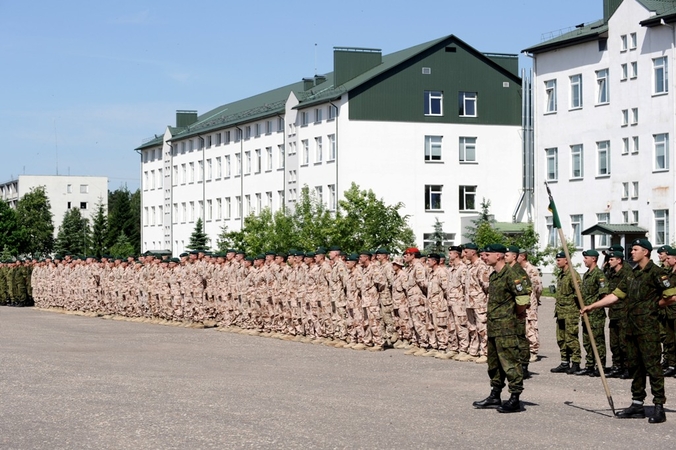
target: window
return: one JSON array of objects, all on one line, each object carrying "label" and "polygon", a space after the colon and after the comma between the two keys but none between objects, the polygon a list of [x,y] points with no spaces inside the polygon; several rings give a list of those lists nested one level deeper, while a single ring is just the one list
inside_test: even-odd
[{"label": "window", "polygon": [[228,129],[228,131],[225,131],[225,144],[229,144],[231,140],[231,133]]},{"label": "window", "polygon": [[283,190],[278,190],[278,198],[279,206],[280,208],[284,208],[285,199],[284,195],[285,191]]},{"label": "window", "polygon": [[181,164],[181,172],[182,176],[181,180],[181,184],[185,184],[187,181],[187,167],[185,163]]},{"label": "window", "polygon": [[220,179],[222,176],[222,158],[220,157],[216,157],[216,179]]},{"label": "window", "polygon": [[638,108],[632,108],[632,111],[631,109],[632,114],[631,125],[636,125],[638,122]]},{"label": "window", "polygon": [[[151,170],[150,173],[150,182],[151,184],[150,189],[153,190],[156,188],[156,181],[155,170]],[[82,192],[82,186],[81,188],[81,194]]]},{"label": "window", "polygon": [[554,217],[550,216],[545,217],[547,224],[547,247],[558,247],[559,243],[559,234],[554,227]]},{"label": "window", "polygon": [[337,151],[336,144],[336,138],[335,134],[330,134],[329,136],[328,134],[329,146],[329,150],[328,161],[335,161],[336,157],[336,149]]},{"label": "window", "polygon": [[662,94],[668,92],[668,68],[667,57],[661,57],[653,59],[654,75],[654,94]]},{"label": "window", "polygon": [[178,207],[178,203],[174,203],[173,206],[173,212],[172,223],[178,223],[178,214],[179,210]]},{"label": "window", "polygon": [[622,126],[626,126],[628,125],[629,117],[628,111],[629,110],[625,109],[621,111],[622,117],[621,127]]},{"label": "window", "polygon": [[237,176],[241,175],[242,171],[242,166],[241,153],[237,153],[235,154],[236,158],[236,174]]},{"label": "window", "polygon": [[582,76],[579,74],[570,77],[570,109],[577,109],[582,108],[583,104],[582,97]]},{"label": "window", "polygon": [[597,174],[600,176],[605,176],[610,175],[610,141],[602,141],[597,143],[597,167],[598,169]]},{"label": "window", "polygon": [[658,134],[653,136],[654,138],[654,170],[669,170],[669,145],[668,134]]},{"label": "window", "polygon": [[467,163],[472,162],[477,162],[476,149],[476,137],[459,137],[459,161]]},{"label": "window", "polygon": [[194,149],[194,144],[193,140],[190,140],[188,141],[189,145],[189,150],[191,153]]},{"label": "window", "polygon": [[302,111],[301,114],[301,126],[307,126],[309,122],[309,113],[306,111]]},{"label": "window", "polygon": [[459,92],[459,115],[467,117],[477,117],[477,92]]},{"label": "window", "polygon": [[628,45],[627,35],[621,35],[620,38],[621,39],[620,48],[621,52],[627,51]]},{"label": "window", "polygon": [[658,246],[665,245],[669,243],[669,210],[654,210],[654,222],[655,240],[654,244]]},{"label": "window", "polygon": [[200,160],[199,162],[198,160],[198,175],[197,173],[198,178],[198,182],[202,182],[203,181],[204,171],[204,162]]},{"label": "window", "polygon": [[186,150],[186,142],[184,141],[182,142],[181,143],[181,154],[185,154]]},{"label": "window", "polygon": [[245,154],[245,174],[250,174],[251,172],[252,161],[251,158],[251,153],[250,151],[246,151]]},{"label": "window", "polygon": [[597,104],[604,104],[609,102],[609,97],[608,74],[608,69],[604,69],[596,72],[597,80]]},{"label": "window", "polygon": [[266,157],[267,155],[266,162],[266,169],[267,171],[271,171],[273,167],[273,158],[272,147],[266,147]]},{"label": "window", "polygon": [[144,207],[144,224],[145,226],[149,225],[150,222],[149,209],[148,207]]},{"label": "window", "polygon": [[68,184],[67,187],[67,193],[72,193],[72,184]]},{"label": "window", "polygon": [[267,119],[265,129],[265,134],[268,135],[272,133],[272,121]]},{"label": "window", "polygon": [[318,163],[322,163],[323,153],[322,137],[316,137],[315,140],[315,162]]},{"label": "window", "polygon": [[150,189],[150,182],[149,173],[150,172],[146,171],[144,173],[144,190],[146,190]]},{"label": "window", "polygon": [[443,238],[442,242],[438,240],[440,236],[436,233],[423,233],[423,248],[427,248],[431,246],[440,245],[446,248],[455,244],[456,234],[454,233],[442,233]]},{"label": "window", "polygon": [[187,220],[187,206],[186,202],[182,202],[181,207],[182,205],[182,213],[181,220],[184,224]]},{"label": "window", "polygon": [[242,215],[242,201],[241,196],[236,196],[236,218],[240,218]]},{"label": "window", "polygon": [[251,137],[251,126],[246,126],[245,129],[245,134],[244,139],[250,139]]},{"label": "window", "polygon": [[583,178],[583,145],[580,144],[571,146],[571,178],[577,179],[579,178]]},{"label": "window", "polygon": [[278,168],[282,170],[285,166],[285,151],[284,146],[285,145],[282,144],[278,145]]},{"label": "window", "polygon": [[442,136],[425,136],[425,144],[424,157],[425,161],[441,161],[442,141]]},{"label": "window", "polygon": [[194,222],[195,218],[195,205],[194,201],[190,201],[192,202],[189,202],[189,220],[190,222]]},{"label": "window", "polygon": [[632,212],[632,224],[637,225],[639,220],[639,211],[635,210],[633,211]]},{"label": "window", "polygon": [[323,195],[323,187],[321,186],[316,186],[315,188],[315,192],[317,200],[320,205],[322,205],[324,204]]},{"label": "window", "polygon": [[627,211],[622,211],[623,223],[627,224],[628,222],[629,224],[629,212]]},{"label": "window", "polygon": [[[597,235],[598,241],[596,245],[601,248],[606,248],[610,246],[610,241],[611,235]],[[597,213],[597,224],[608,224],[610,220],[610,213]]]},{"label": "window", "polygon": [[558,149],[556,148],[545,149],[546,153],[546,159],[547,181],[554,181],[558,180]]},{"label": "window", "polygon": [[231,176],[231,164],[230,155],[226,155],[225,158],[225,177],[228,178]]},{"label": "window", "polygon": [[84,194],[89,193],[89,190],[88,185],[84,184],[80,185],[80,193]]},{"label": "window", "polygon": [[459,186],[459,211],[472,211],[476,210],[476,192],[477,186]]},{"label": "window", "polygon": [[632,199],[637,199],[639,195],[639,183],[638,181],[634,181],[633,183],[632,181],[632,196],[631,194]]},{"label": "window", "polygon": [[622,141],[623,142],[622,149],[622,154],[625,155],[629,153],[629,138],[623,138]]},{"label": "window", "polygon": [[213,212],[213,207],[212,203],[213,203],[211,199],[210,199],[208,200],[207,201],[206,216],[206,220],[207,220],[211,221],[213,217],[212,218]]},{"label": "window", "polygon": [[337,115],[337,107],[334,107],[336,106],[330,104],[328,108],[328,120],[334,120]]},{"label": "window", "polygon": [[225,199],[224,218],[226,219],[230,219],[231,217],[231,199],[230,197],[226,197]]},{"label": "window", "polygon": [[255,163],[254,161],[255,167],[255,173],[260,173],[262,169],[262,160],[261,149],[256,149],[255,152]]},{"label": "window", "polygon": [[217,198],[216,201],[216,220],[221,220],[223,211],[222,210],[222,200],[221,198]]},{"label": "window", "polygon": [[206,137],[206,147],[209,148],[212,146],[212,139],[211,135],[210,135]]},{"label": "window", "polygon": [[282,117],[278,117],[277,120],[277,132],[283,132],[284,128],[284,118]]},{"label": "window", "polygon": [[637,62],[632,62],[630,63],[631,69],[631,77],[629,78],[633,79],[637,78],[638,72],[637,66]]},{"label": "window", "polygon": [[317,108],[314,110],[315,118],[315,123],[318,123],[322,121],[323,111],[323,109],[321,108]]},{"label": "window", "polygon": [[216,146],[220,146],[222,143],[222,135],[220,132],[215,135],[216,137]]},{"label": "window", "polygon": [[254,134],[256,138],[260,137],[261,131],[261,127],[259,123],[256,123],[254,126]]},{"label": "window", "polygon": [[174,186],[176,186],[178,183],[179,172],[178,165],[174,165],[173,167],[172,184]]},{"label": "window", "polygon": [[576,248],[582,248],[583,244],[582,238],[583,216],[581,215],[570,215],[571,223],[571,233],[572,239]]},{"label": "window", "polygon": [[637,47],[637,35],[636,33],[632,33],[630,34],[629,45],[629,49],[631,50],[635,50]]},{"label": "window", "polygon": [[628,77],[628,66],[626,63],[622,63],[624,64],[621,64],[621,81],[626,81]]},{"label": "window", "polygon": [[424,91],[424,114],[427,116],[443,116],[443,91]]},{"label": "window", "polygon": [[441,197],[442,191],[442,185],[425,185],[425,210],[433,210],[437,211],[442,209]]},{"label": "window", "polygon": [[334,211],[336,210],[336,189],[335,184],[330,184],[332,185],[328,185],[329,201],[328,206],[329,210]]},{"label": "window", "polygon": [[622,199],[628,199],[629,195],[629,183],[627,182],[623,182],[622,185]]},{"label": "window", "polygon": [[80,209],[84,210],[88,209],[88,203],[86,202],[80,202]]},{"label": "window", "polygon": [[632,136],[633,145],[632,150],[632,154],[638,154],[639,152],[639,138],[638,136],[634,136],[633,138]]},{"label": "window", "polygon": [[302,160],[301,164],[304,165],[308,165],[309,163],[309,144],[308,140],[303,140],[301,141],[303,150]]},{"label": "window", "polygon": [[194,162],[190,162],[189,165],[189,182],[192,183],[194,182],[195,178],[195,173]]},{"label": "window", "polygon": [[546,113],[552,113],[557,111],[557,99],[556,84],[556,80],[550,80],[545,82],[546,96]]},{"label": "window", "polygon": [[256,200],[256,205],[254,213],[259,215],[262,210],[262,198],[261,193],[257,193],[255,194]]},{"label": "window", "polygon": [[267,192],[266,193],[266,207],[272,211],[272,206],[273,208],[272,201],[272,193],[273,192],[269,191]]}]

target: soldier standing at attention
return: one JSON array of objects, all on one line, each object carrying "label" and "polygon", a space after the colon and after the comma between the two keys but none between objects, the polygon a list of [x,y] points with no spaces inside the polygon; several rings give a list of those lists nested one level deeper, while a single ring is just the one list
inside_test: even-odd
[{"label": "soldier standing at attention", "polygon": [[620,418],[646,418],[643,403],[646,396],[646,377],[649,377],[655,407],[653,416],[649,418],[649,423],[663,423],[666,419],[663,405],[666,400],[664,386],[664,376],[660,366],[659,317],[658,313],[660,298],[667,294],[672,300],[675,293],[662,269],[653,263],[650,257],[653,245],[646,239],[633,240],[631,253],[633,261],[637,264],[630,275],[610,294],[601,300],[586,306],[579,312],[582,313],[608,306],[622,299],[626,299],[627,311],[627,350],[629,371],[633,378],[631,389],[632,393],[632,405],[616,414]]},{"label": "soldier standing at attention", "polygon": [[573,275],[579,281],[579,275],[569,264],[564,252],[559,252],[556,256],[556,264],[558,269],[555,311],[557,343],[559,347],[561,356],[561,364],[549,371],[553,373],[562,373],[573,374],[580,370],[581,350],[578,336],[580,319],[576,313],[580,309],[577,305],[576,295],[573,282]]},{"label": "soldier standing at attention", "polygon": [[[525,335],[525,324],[526,310],[530,302],[530,288],[528,280],[516,275],[504,259],[507,248],[500,244],[492,244],[487,247],[487,264],[495,269],[490,276],[487,310],[487,332],[488,372],[491,382],[491,393],[486,399],[472,403],[478,409],[497,408],[498,412],[505,413],[519,412],[521,408],[520,403],[520,395],[523,390],[523,375],[520,350],[520,336]],[[510,395],[510,399],[502,403],[500,396],[507,380]]]},{"label": "soldier standing at attention", "polygon": [[[467,267],[463,261],[461,255],[463,251],[460,246],[451,246],[449,249],[449,266],[448,270],[449,278],[447,297],[449,305],[449,320],[454,321],[457,339],[457,347],[450,347],[450,353],[454,353],[453,358],[463,359],[469,355],[469,332],[467,318],[467,313],[464,290]],[[450,340],[449,344],[454,344]]]},{"label": "soldier standing at attention", "polygon": [[526,250],[520,249],[519,255],[517,261],[526,272],[529,277],[531,285],[531,301],[530,306],[527,311],[526,328],[526,337],[528,341],[530,354],[529,358],[529,362],[534,362],[538,360],[538,356],[540,344],[539,340],[538,317],[538,309],[540,302],[540,298],[543,288],[542,281],[538,269],[528,261],[528,254]]},{"label": "soldier standing at attention", "polygon": [[[610,370],[606,375],[609,378],[616,378],[629,379],[629,374],[627,368],[626,329],[627,316],[626,311],[626,305],[624,300],[620,300],[609,306],[609,336],[612,359],[612,366]],[[624,254],[623,249],[619,251],[613,251],[608,254],[608,269],[606,272],[609,292],[613,292],[625,278],[631,274],[631,269],[628,264],[624,264]]]},{"label": "soldier standing at attention", "polygon": [[[671,303],[661,302],[660,309],[663,315],[662,321],[663,321],[665,337],[663,348],[663,360],[667,366],[664,371],[664,377],[670,377],[676,375],[676,343],[675,323],[676,319],[676,304]],[[669,247],[667,251],[667,256],[664,264],[671,269],[667,272],[668,281],[672,288],[676,286],[676,249]]]},{"label": "soldier standing at attention", "polygon": [[478,253],[478,246],[472,242],[464,246],[466,256],[468,260],[468,271],[466,279],[465,293],[467,305],[467,313],[470,337],[469,356],[462,358],[456,357],[456,360],[463,361],[478,361],[483,363],[487,361],[486,332],[487,291],[490,271],[488,266],[482,261]]},{"label": "soldier standing at attention", "polygon": [[[519,253],[519,248],[515,246],[507,246],[504,261],[518,278],[530,285],[530,279],[528,275],[517,261]],[[520,341],[521,356],[523,375],[523,379],[529,379],[531,376],[529,370],[530,355],[529,348],[529,344],[525,334],[527,311],[523,322],[524,334],[518,336]],[[487,259],[490,253],[486,253],[486,257]],[[528,306],[530,308],[530,302]]]},{"label": "soldier standing at attention", "polygon": [[448,279],[446,271],[439,265],[440,255],[434,253],[428,254],[427,263],[431,273],[428,279],[427,297],[430,309],[430,313],[434,332],[437,339],[437,353],[429,356],[434,356],[440,359],[451,359],[452,355],[447,352],[449,342],[448,319],[448,303],[445,294],[448,288]]}]

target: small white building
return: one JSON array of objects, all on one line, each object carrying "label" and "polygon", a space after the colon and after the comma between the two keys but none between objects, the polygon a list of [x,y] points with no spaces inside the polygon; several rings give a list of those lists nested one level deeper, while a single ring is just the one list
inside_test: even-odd
[{"label": "small white building", "polygon": [[379,50],[359,48],[334,48],[334,71],[219,107],[200,116],[194,111],[177,111],[177,124],[136,149],[141,154],[142,217],[142,250],[168,249],[176,254],[185,250],[197,219],[202,217],[213,247],[223,226],[230,231],[241,229],[244,217],[267,209],[292,208],[305,185],[331,210],[335,210],[343,193],[354,181],[362,189],[371,189],[389,204],[403,202],[420,247],[432,233],[436,217],[443,222],[448,243],[463,243],[463,219],[476,215],[483,197],[492,201],[491,211],[498,220],[509,221],[522,192],[521,86],[517,55],[483,54],[452,35],[384,56]]},{"label": "small white building", "polygon": [[[555,199],[565,235],[581,250],[589,248],[605,249],[612,244],[622,244],[628,252],[631,240],[646,236],[655,247],[674,242],[674,174],[673,143],[675,114],[673,69],[676,19],[676,1],[632,0],[604,0],[604,18],[594,23],[583,24],[525,50],[533,59],[534,74],[533,78],[536,176],[536,230],[540,233],[542,246],[558,246],[559,242],[548,207],[549,202],[544,183],[548,183]],[[581,263],[580,252],[574,262]]]},{"label": "small white building", "polygon": [[50,203],[53,220],[55,238],[67,210],[74,208],[80,209],[84,218],[93,218],[98,202],[102,203],[107,215],[108,195],[108,178],[91,176],[49,175],[20,175],[17,179],[0,184],[0,199],[8,203],[11,207],[15,208],[19,200],[32,189],[44,186],[46,195]]}]

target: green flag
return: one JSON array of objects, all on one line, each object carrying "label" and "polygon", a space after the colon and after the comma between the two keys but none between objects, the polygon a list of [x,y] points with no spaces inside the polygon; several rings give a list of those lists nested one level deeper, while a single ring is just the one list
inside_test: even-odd
[{"label": "green flag", "polygon": [[561,224],[556,207],[555,203],[548,185],[545,183],[546,187],[549,197],[550,202],[549,203],[548,209],[553,215],[553,227],[557,229],[561,229],[562,228]]}]

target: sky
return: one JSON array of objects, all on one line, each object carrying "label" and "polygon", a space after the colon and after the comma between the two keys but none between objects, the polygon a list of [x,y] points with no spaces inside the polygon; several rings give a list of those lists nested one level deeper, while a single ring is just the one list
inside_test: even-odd
[{"label": "sky", "polygon": [[[0,0],[0,134],[4,143],[0,155],[0,184],[22,175],[79,175],[108,176],[110,190],[126,186],[133,191],[140,186],[140,158],[134,149],[175,122],[176,109],[198,110],[199,115],[221,105],[333,70],[333,46],[379,48],[386,54],[452,34],[480,51],[517,54],[555,32],[603,18],[603,0],[472,0],[420,0],[416,2],[397,0],[289,1],[233,1],[61,0],[36,0],[30,1]],[[530,69],[530,59],[521,55],[520,67]]]}]

